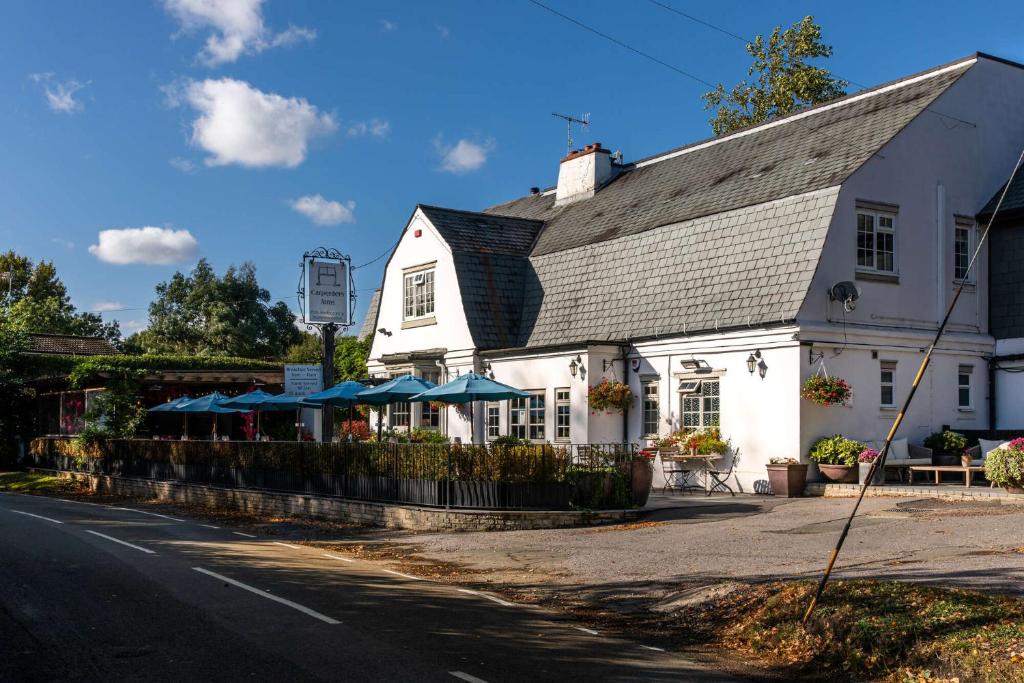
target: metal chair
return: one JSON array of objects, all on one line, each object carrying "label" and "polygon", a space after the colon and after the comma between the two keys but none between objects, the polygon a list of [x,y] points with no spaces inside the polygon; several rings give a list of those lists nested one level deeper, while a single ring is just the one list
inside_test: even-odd
[{"label": "metal chair", "polygon": [[677,490],[683,492],[690,491],[696,487],[691,478],[694,476],[694,471],[688,468],[686,463],[676,460],[666,459],[666,456],[676,451],[659,450],[659,457],[661,461],[661,465],[664,478],[664,484],[662,488],[663,493],[667,490]]},{"label": "metal chair", "polygon": [[708,467],[705,473],[710,479],[711,485],[707,490],[707,495],[717,491],[727,491],[734,497],[735,493],[727,483],[728,479],[732,476],[738,457],[738,450],[734,450],[730,462],[728,470],[723,470],[716,468]]}]

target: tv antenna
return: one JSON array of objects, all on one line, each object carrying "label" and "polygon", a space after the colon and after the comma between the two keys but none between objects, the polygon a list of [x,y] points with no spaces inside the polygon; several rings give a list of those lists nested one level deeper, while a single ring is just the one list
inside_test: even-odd
[{"label": "tv antenna", "polygon": [[556,113],[552,113],[552,116],[559,118],[565,121],[567,126],[567,154],[572,152],[573,145],[572,130],[573,123],[580,125],[582,130],[589,129],[589,123],[590,113],[583,114],[578,118],[568,115]]}]

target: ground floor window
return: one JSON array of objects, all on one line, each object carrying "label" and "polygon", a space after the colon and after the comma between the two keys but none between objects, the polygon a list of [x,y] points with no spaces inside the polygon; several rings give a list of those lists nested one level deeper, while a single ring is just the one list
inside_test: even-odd
[{"label": "ground floor window", "polygon": [[409,427],[410,421],[410,402],[395,402],[390,405],[388,415],[390,427]]},{"label": "ground floor window", "polygon": [[531,392],[531,396],[527,398],[515,398],[509,400],[509,432],[511,436],[522,439],[527,439],[533,441],[543,441],[545,437],[545,396],[543,392]]},{"label": "ground floor window", "polygon": [[645,437],[656,437],[658,434],[660,421],[658,388],[659,384],[657,380],[643,382],[642,389],[642,394],[643,398],[642,407],[642,432]]},{"label": "ground floor window", "polygon": [[963,409],[969,409],[972,407],[971,396],[971,379],[973,368],[971,365],[960,365],[958,369],[958,408]]},{"label": "ground floor window", "polygon": [[[434,430],[439,430],[441,426],[441,409],[439,405],[428,402],[421,402],[420,428]],[[420,374],[422,378],[435,384],[440,384],[440,373],[437,371],[424,371]]]},{"label": "ground floor window", "polygon": [[570,441],[571,408],[570,397],[570,390],[567,388],[559,388],[555,389],[556,426],[555,441]]},{"label": "ground floor window", "polygon": [[880,407],[895,407],[895,380],[896,362],[892,361],[882,361],[880,364]]},{"label": "ground floor window", "polygon": [[486,436],[488,440],[494,440],[500,437],[500,403],[496,401],[491,401],[486,403],[485,412],[486,410]]},{"label": "ground floor window", "polygon": [[720,391],[718,378],[699,379],[696,386],[691,387],[687,385],[687,393],[683,393],[681,397],[681,424],[684,429],[694,429],[720,426]]}]

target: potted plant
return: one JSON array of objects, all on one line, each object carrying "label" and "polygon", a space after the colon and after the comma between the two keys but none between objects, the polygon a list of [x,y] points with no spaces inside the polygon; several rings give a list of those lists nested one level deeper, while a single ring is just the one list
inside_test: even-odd
[{"label": "potted plant", "polygon": [[631,407],[635,398],[628,384],[615,380],[602,379],[601,383],[589,387],[588,394],[588,405],[592,411],[615,412],[624,413]]},{"label": "potted plant", "polygon": [[[879,457],[879,452],[871,448],[866,448],[858,455],[859,483],[862,485],[867,481],[868,475],[873,464]],[[884,468],[877,468],[871,481],[871,485],[883,485],[885,479]]]},{"label": "potted plant", "polygon": [[1024,494],[1024,438],[1017,438],[999,448],[989,452],[985,458],[985,476],[992,483],[1003,486],[1009,493]]},{"label": "potted plant", "polygon": [[631,491],[633,504],[638,507],[642,507],[646,504],[650,494],[653,480],[653,461],[657,450],[641,449],[629,464],[630,469],[629,473],[631,484]]},{"label": "potted plant", "polygon": [[960,466],[962,463],[961,459],[967,446],[967,439],[963,434],[947,430],[934,433],[924,440],[924,446],[932,450],[932,464],[936,466]]},{"label": "potted plant", "polygon": [[808,465],[800,463],[795,458],[771,458],[767,466],[768,476],[773,495],[790,498],[802,496],[805,488]]},{"label": "potted plant", "polygon": [[838,377],[832,377],[825,375],[815,375],[807,379],[803,384],[801,390],[801,397],[814,403],[823,406],[844,405],[852,395],[852,391],[849,383]]},{"label": "potted plant", "polygon": [[855,468],[859,454],[865,450],[865,444],[837,434],[829,437],[823,437],[814,443],[809,453],[810,459],[818,464],[819,469],[824,477],[838,483],[855,483],[857,479],[857,472]]},{"label": "potted plant", "polygon": [[709,427],[689,433],[684,436],[683,449],[694,455],[723,455],[729,450],[730,440],[723,438],[718,427]]}]

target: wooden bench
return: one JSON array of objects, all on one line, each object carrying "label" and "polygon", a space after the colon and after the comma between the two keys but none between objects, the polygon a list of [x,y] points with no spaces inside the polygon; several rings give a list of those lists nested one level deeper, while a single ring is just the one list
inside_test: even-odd
[{"label": "wooden bench", "polygon": [[916,472],[929,472],[934,473],[935,481],[936,485],[940,484],[940,479],[941,473],[947,472],[958,473],[963,473],[966,487],[970,487],[974,474],[985,471],[983,466],[972,466],[968,467],[958,466],[913,465],[909,466],[911,483],[913,483],[913,474]]}]

